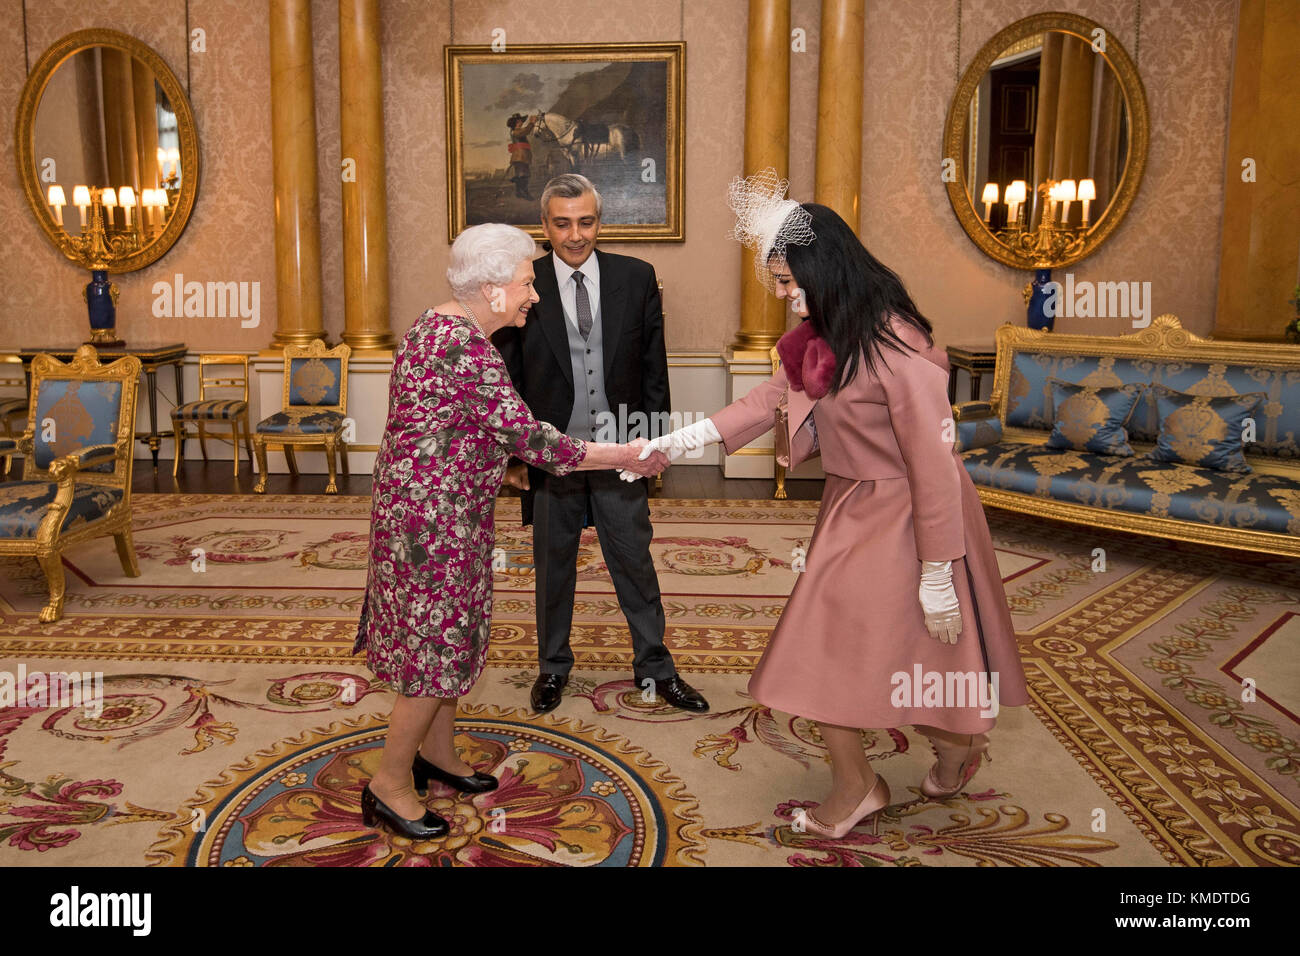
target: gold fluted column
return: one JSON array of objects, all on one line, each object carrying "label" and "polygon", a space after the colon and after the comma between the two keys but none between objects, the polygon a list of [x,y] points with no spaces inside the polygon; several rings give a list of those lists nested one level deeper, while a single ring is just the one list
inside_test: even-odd
[{"label": "gold fluted column", "polygon": [[865,0],[822,0],[821,11],[815,193],[815,201],[835,210],[856,233],[859,228],[862,134]]},{"label": "gold fluted column", "polygon": [[1279,340],[1295,310],[1288,302],[1300,280],[1300,191],[1296,186],[1296,171],[1300,166],[1300,125],[1296,121],[1296,50],[1300,45],[1300,23],[1293,0],[1242,0],[1239,7],[1230,105],[1217,307],[1213,333],[1217,339]]},{"label": "gold fluted column", "polygon": [[379,11],[379,0],[339,0],[340,58],[341,156],[354,164],[355,181],[344,180],[342,188],[345,318],[344,341],[355,350],[391,349],[395,343],[390,324],[385,161]]},{"label": "gold fluted column", "polygon": [[[789,128],[790,0],[749,0],[743,171],[746,176],[772,166],[782,178],[788,176]],[[742,274],[741,305],[741,326],[733,346],[736,351],[758,350],[764,353],[776,343],[785,330],[785,303],[771,295],[757,280],[752,270],[752,251],[746,250]]]},{"label": "gold fluted column", "polygon": [[277,319],[272,348],[289,344],[305,344],[324,335],[322,311],[322,281],[310,0],[270,0],[272,152],[275,216]]}]

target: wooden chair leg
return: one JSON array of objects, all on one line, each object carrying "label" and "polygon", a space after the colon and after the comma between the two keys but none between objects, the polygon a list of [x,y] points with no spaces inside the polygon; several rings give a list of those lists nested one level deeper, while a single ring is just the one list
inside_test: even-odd
[{"label": "wooden chair leg", "polygon": [[267,464],[266,443],[261,435],[254,437],[254,445],[256,449],[256,456],[258,465],[259,477],[254,489],[255,493],[266,493],[268,470]]},{"label": "wooden chair leg", "polygon": [[775,466],[776,470],[776,478],[777,486],[774,495],[774,499],[787,499],[787,494],[785,486],[786,469],[779,464]]},{"label": "wooden chair leg", "polygon": [[251,442],[251,431],[252,431],[247,413],[241,416],[242,421],[243,439],[250,463],[250,469],[253,469],[254,454]]},{"label": "wooden chair leg", "polygon": [[240,452],[239,441],[239,420],[236,418],[231,420],[232,432],[232,455],[234,462],[234,476],[237,480],[239,473],[239,465],[240,461],[239,456]]},{"label": "wooden chair leg", "polygon": [[292,446],[286,444],[282,446],[291,475],[296,476],[299,474],[294,450]]},{"label": "wooden chair leg", "polygon": [[199,439],[200,441],[202,456],[205,462],[208,461],[208,454],[206,450],[206,440],[205,427],[202,422],[198,422],[197,425]]},{"label": "wooden chair leg", "polygon": [[328,494],[336,494],[338,490],[336,482],[336,440],[333,436],[329,436],[324,440],[329,474],[329,479],[325,493]]},{"label": "wooden chair leg", "polygon": [[124,574],[130,577],[140,577],[140,572],[134,548],[131,528],[128,524],[122,531],[117,532],[113,535],[118,555]]},{"label": "wooden chair leg", "polygon": [[350,474],[347,446],[346,442],[340,439],[338,445],[341,461],[343,474],[346,476]]},{"label": "wooden chair leg", "polygon": [[56,552],[38,555],[37,559],[46,576],[49,592],[49,602],[40,612],[39,619],[41,623],[50,623],[58,620],[62,617],[66,588],[64,571],[60,554]]},{"label": "wooden chair leg", "polygon": [[175,480],[178,476],[180,466],[183,459],[185,435],[186,428],[184,423],[179,420],[174,420],[174,440],[175,448],[173,470],[173,477]]}]

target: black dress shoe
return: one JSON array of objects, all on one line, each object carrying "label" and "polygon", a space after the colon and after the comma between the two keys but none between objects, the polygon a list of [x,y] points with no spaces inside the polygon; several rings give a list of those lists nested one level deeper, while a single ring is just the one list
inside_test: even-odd
[{"label": "black dress shoe", "polygon": [[499,786],[497,777],[479,772],[475,772],[467,776],[457,776],[442,770],[422,757],[417,750],[413,764],[412,771],[416,793],[422,797],[427,794],[429,778],[453,787],[460,792],[477,794],[494,790]]},{"label": "black dress shoe", "polygon": [[544,713],[554,710],[560,702],[563,690],[568,682],[568,675],[542,674],[535,681],[531,689],[530,698],[532,708],[538,713]]},{"label": "black dress shoe", "polygon": [[421,820],[409,820],[398,814],[377,798],[367,784],[363,790],[361,802],[363,820],[366,825],[375,829],[381,819],[397,834],[414,840],[436,839],[447,835],[451,829],[447,820],[427,809]]},{"label": "black dress shoe", "polygon": [[665,680],[654,681],[654,691],[660,695],[671,705],[676,708],[691,711],[704,712],[709,710],[709,705],[705,698],[695,689],[681,679],[677,673]]}]

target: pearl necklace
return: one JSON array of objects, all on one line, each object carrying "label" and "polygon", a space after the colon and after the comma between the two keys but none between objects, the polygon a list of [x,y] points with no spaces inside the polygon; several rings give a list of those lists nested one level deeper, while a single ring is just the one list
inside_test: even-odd
[{"label": "pearl necklace", "polygon": [[462,300],[458,300],[458,302],[478,327],[485,338],[488,337],[486,331],[471,308]]}]

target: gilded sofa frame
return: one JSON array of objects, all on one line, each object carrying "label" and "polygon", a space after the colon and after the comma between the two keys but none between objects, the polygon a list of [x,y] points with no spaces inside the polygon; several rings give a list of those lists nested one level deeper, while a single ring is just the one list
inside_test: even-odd
[{"label": "gilded sofa frame", "polygon": [[[996,332],[997,351],[993,391],[989,401],[960,403],[952,407],[958,421],[997,416],[1003,428],[1002,441],[1045,444],[1048,431],[1006,426],[1006,415],[1013,355],[1023,351],[1082,356],[1110,356],[1165,361],[1182,359],[1200,362],[1222,361],[1228,364],[1251,364],[1300,369],[1300,346],[1244,342],[1222,342],[1203,339],[1185,330],[1173,313],[1156,317],[1149,327],[1130,335],[1114,336],[1064,334],[1003,324]],[[1275,532],[1217,527],[1176,519],[1132,514],[976,485],[981,500],[986,506],[1058,520],[1184,541],[1300,558],[1300,537]],[[1288,461],[1254,453],[1247,447],[1244,455],[1254,471],[1300,479],[1300,461]],[[1153,445],[1132,440],[1135,453],[1144,453]],[[1230,388],[1221,394],[1235,394]]]},{"label": "gilded sofa frame", "polygon": [[[292,407],[320,412],[337,412],[344,417],[346,428],[348,369],[351,347],[344,343],[328,349],[322,339],[315,339],[306,346],[288,345],[284,346],[284,365],[282,389],[282,412]],[[336,451],[341,463],[343,474],[349,475],[348,448],[341,434],[312,434],[298,435],[279,433],[273,435],[257,432],[255,427],[253,439],[260,474],[253,491],[265,494],[268,479],[267,448],[277,446],[284,452],[291,474],[297,476],[298,472],[294,451],[296,447],[323,447],[327,460],[329,478],[325,494],[337,494],[337,481]],[[340,385],[338,405],[290,406],[292,359],[313,358],[340,358]]]},{"label": "gilded sofa frame", "polygon": [[[42,624],[56,621],[62,616],[66,587],[61,552],[91,538],[112,534],[124,573],[132,578],[140,575],[132,538],[131,490],[137,389],[142,364],[136,356],[127,356],[103,366],[94,348],[83,344],[68,364],[45,354],[36,355],[31,364],[33,385],[26,430],[17,440],[17,451],[24,456],[22,481],[57,482],[58,488],[33,538],[0,538],[0,556],[34,556],[44,571],[49,589],[49,600],[38,616]],[[35,455],[36,414],[41,384],[53,380],[77,380],[87,382],[121,382],[122,394],[116,433],[113,443],[87,447],[52,461],[47,469],[37,466]],[[61,528],[79,483],[122,489],[123,497],[102,518]],[[108,462],[115,464],[112,472],[83,471],[79,469]]]}]

